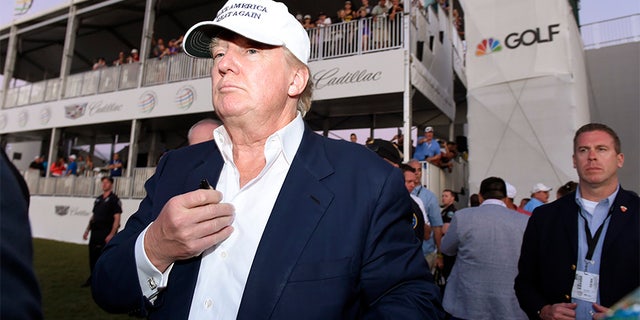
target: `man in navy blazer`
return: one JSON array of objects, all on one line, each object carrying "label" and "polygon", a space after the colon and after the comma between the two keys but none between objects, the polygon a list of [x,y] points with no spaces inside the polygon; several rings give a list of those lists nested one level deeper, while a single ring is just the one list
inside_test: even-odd
[{"label": "man in navy blazer", "polygon": [[38,282],[33,267],[33,250],[31,232],[29,221],[28,210],[30,199],[28,187],[19,172],[7,157],[4,149],[0,148],[0,319],[42,319],[41,294]]},{"label": "man in navy blazer", "polygon": [[639,206],[640,200],[636,194],[620,188],[616,171],[623,166],[624,160],[617,134],[606,125],[593,123],[585,125],[578,130],[574,138],[574,150],[573,161],[579,177],[579,185],[576,191],[535,209],[525,231],[519,263],[519,272],[515,282],[515,288],[519,303],[530,319],[603,319],[608,308],[640,285],[640,217]]},{"label": "man in navy blazer", "polygon": [[435,319],[443,317],[439,296],[412,230],[408,193],[402,187],[403,180],[400,172],[361,145],[322,138],[305,126],[302,117],[310,108],[312,86],[308,70],[309,37],[283,4],[264,0],[231,0],[219,11],[216,20],[198,23],[187,32],[184,43],[185,51],[194,57],[213,58],[212,79],[213,102],[217,114],[225,124],[213,131],[214,140],[170,152],[163,156],[154,175],[145,185],[147,196],[121,232],[109,242],[93,273],[92,291],[95,301],[106,311],[137,314],[154,319]]}]

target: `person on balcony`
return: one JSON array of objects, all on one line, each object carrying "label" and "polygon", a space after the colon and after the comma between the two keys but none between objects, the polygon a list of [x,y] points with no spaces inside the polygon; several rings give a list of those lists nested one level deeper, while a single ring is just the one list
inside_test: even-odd
[{"label": "person on balcony", "polygon": [[132,63],[139,62],[139,55],[138,50],[134,48],[134,49],[131,50],[131,53],[127,59],[127,63]]},{"label": "person on balcony", "polygon": [[316,27],[315,23],[312,20],[311,15],[307,14],[303,16],[303,24],[302,22],[303,27],[307,30],[312,29]]},{"label": "person on balcony", "polygon": [[77,176],[78,170],[78,165],[76,161],[76,156],[75,154],[71,154],[68,158],[69,159],[69,163],[67,164],[67,168],[65,172],[65,176]]},{"label": "person on balcony", "polygon": [[389,14],[389,9],[386,4],[386,0],[379,0],[378,4],[373,9],[371,13],[373,17],[373,30],[374,48],[382,48],[387,46],[389,38],[389,33],[387,21],[387,18]]},{"label": "person on balcony", "polygon": [[122,65],[127,63],[125,53],[122,51],[120,51],[117,59],[113,61],[112,65],[115,66],[117,66]]},{"label": "person on balcony", "polygon": [[424,137],[420,138],[413,154],[413,158],[422,161],[427,161],[438,166],[441,155],[441,150],[440,146],[438,142],[434,137],[434,132],[433,127],[429,126],[425,128]]},{"label": "person on balcony", "polygon": [[105,58],[103,57],[99,57],[94,64],[92,68],[92,70],[98,70],[107,67]]},{"label": "person on balcony", "polygon": [[51,165],[50,172],[51,176],[55,177],[59,177],[63,176],[66,170],[66,164],[63,157],[60,157],[58,160]]},{"label": "person on balcony", "polygon": [[110,176],[113,177],[118,177],[122,176],[122,173],[124,166],[123,162],[120,159],[120,157],[118,153],[114,153],[113,155],[113,159],[108,163],[107,169],[110,170]]}]

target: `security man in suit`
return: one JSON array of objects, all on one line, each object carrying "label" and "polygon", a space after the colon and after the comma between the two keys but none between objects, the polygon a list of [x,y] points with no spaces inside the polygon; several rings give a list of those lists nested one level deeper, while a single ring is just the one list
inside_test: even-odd
[{"label": "security man in suit", "polygon": [[521,307],[531,319],[603,319],[611,306],[640,285],[640,215],[639,208],[640,198],[634,193],[623,189],[619,184],[617,173],[624,163],[620,140],[614,130],[603,124],[591,123],[581,127],[574,136],[573,162],[579,177],[579,184],[577,190],[553,202],[535,209],[525,231],[519,263],[519,273],[515,282],[515,289]]}]

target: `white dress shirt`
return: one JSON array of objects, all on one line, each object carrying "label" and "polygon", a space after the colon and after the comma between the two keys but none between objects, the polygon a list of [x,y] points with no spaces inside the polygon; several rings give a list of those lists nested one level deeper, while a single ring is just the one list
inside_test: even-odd
[{"label": "white dress shirt", "polygon": [[[232,144],[226,129],[222,126],[214,130],[215,141],[222,154],[224,165],[215,189],[223,194],[222,202],[233,204],[235,211],[234,230],[229,238],[203,252],[202,259],[190,310],[189,319],[235,319],[237,314],[252,263],[267,222],[276,200],[302,139],[304,131],[304,124],[300,113],[292,122],[269,137],[266,142],[264,151],[266,164],[258,176],[240,188],[240,175],[233,161]],[[153,298],[155,293],[160,289],[167,286],[171,265],[163,275],[151,264],[144,251],[144,230],[138,237],[135,250],[139,281],[144,295],[149,298]]]}]

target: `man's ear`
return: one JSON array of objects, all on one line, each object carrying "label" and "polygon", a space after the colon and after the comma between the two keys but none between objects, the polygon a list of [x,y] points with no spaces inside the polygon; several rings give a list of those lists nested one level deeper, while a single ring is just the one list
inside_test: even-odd
[{"label": "man's ear", "polygon": [[288,93],[289,96],[297,96],[301,94],[304,90],[307,84],[309,77],[309,69],[302,67],[297,69],[295,73],[292,81],[289,86]]}]

